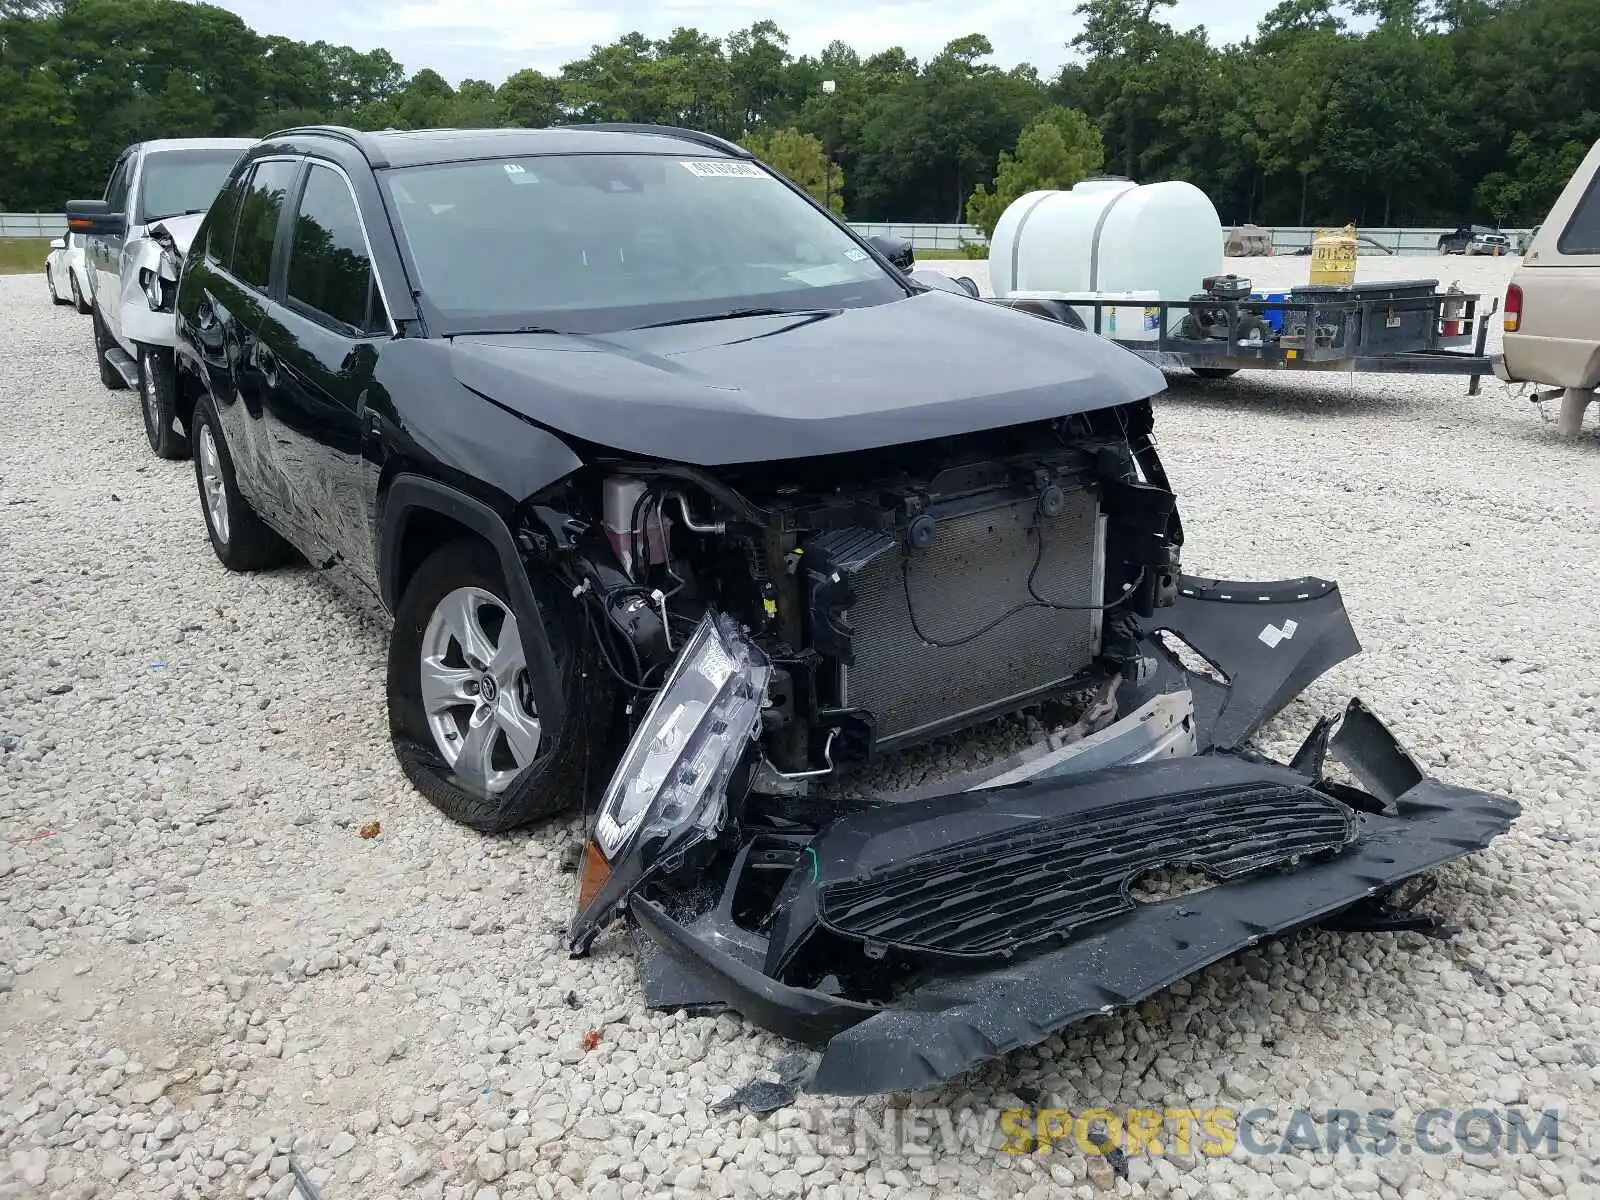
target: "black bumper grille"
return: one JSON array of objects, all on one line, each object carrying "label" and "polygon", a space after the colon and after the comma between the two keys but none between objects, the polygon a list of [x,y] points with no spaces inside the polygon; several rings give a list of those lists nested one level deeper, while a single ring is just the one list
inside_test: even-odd
[{"label": "black bumper grille", "polygon": [[1153,805],[1144,800],[1107,806],[1088,816],[1044,820],[909,859],[860,878],[829,883],[820,888],[819,911],[822,923],[841,935],[884,947],[957,958],[1007,956],[1027,947],[1067,937],[1074,929],[1133,909],[1127,888],[1142,874],[1163,866],[1191,866],[1220,882],[1339,848],[1355,838],[1357,827],[1353,810],[1308,787],[1285,786],[1204,792],[1167,799]]},{"label": "black bumper grille", "polygon": [[[846,574],[854,600],[846,612],[852,663],[840,666],[839,691],[843,706],[869,710],[876,718],[880,745],[938,731],[1064,682],[1090,665],[1099,648],[1100,614],[1081,607],[1100,603],[1103,572],[1098,503],[1092,490],[1068,491],[1064,511],[1052,518],[1039,516],[1035,500],[1007,501],[939,521],[934,542],[924,550],[904,550],[898,537],[856,529],[822,535],[806,543],[807,562]],[[1029,590],[1030,573],[1037,598],[1078,609],[1053,609],[1037,603]]]}]

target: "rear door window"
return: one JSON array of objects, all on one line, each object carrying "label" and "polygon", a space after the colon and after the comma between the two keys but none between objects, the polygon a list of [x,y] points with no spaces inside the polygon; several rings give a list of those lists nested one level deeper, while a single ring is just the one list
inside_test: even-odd
[{"label": "rear door window", "polygon": [[372,267],[357,205],[344,178],[332,169],[312,163],[309,168],[296,216],[287,272],[286,298],[294,308],[342,332],[358,336],[384,329],[387,320],[374,293]]},{"label": "rear door window", "polygon": [[233,273],[245,283],[265,291],[269,284],[274,244],[286,195],[298,169],[297,161],[275,159],[258,162],[242,198],[233,255]]},{"label": "rear door window", "polygon": [[1597,171],[1578,203],[1570,220],[1558,240],[1557,247],[1560,254],[1573,256],[1586,255],[1600,255],[1600,171]]}]

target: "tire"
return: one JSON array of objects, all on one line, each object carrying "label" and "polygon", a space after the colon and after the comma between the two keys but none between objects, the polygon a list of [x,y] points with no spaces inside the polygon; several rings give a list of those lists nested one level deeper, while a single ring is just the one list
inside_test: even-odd
[{"label": "tire", "polygon": [[[403,771],[414,787],[449,819],[484,833],[497,833],[572,809],[585,799],[586,784],[603,786],[609,774],[602,761],[617,706],[615,688],[601,671],[579,605],[561,589],[535,583],[535,592],[558,663],[567,712],[559,728],[540,727],[530,739],[527,726],[535,711],[526,669],[515,668],[525,655],[509,654],[509,669],[496,672],[491,654],[485,671],[471,670],[460,634],[503,653],[509,633],[521,647],[499,558],[487,543],[471,538],[442,544],[416,570],[397,605],[388,658],[387,694],[392,744]],[[439,698],[431,717],[424,699],[423,657],[437,666],[442,685],[431,689]],[[484,704],[485,682],[493,682],[493,701]],[[459,749],[445,750],[452,733],[460,738]]]},{"label": "tire", "polygon": [[177,420],[177,388],[172,350],[140,346],[138,358],[140,405],[147,437],[153,451],[163,459],[182,459],[190,454],[188,435],[175,428]]},{"label": "tire", "polygon": [[1199,378],[1216,380],[1225,379],[1237,374],[1239,369],[1235,368],[1191,367],[1191,372]]},{"label": "tire", "polygon": [[288,543],[261,519],[238,490],[234,468],[209,395],[197,401],[189,432],[194,444],[194,467],[203,516],[212,547],[219,561],[230,571],[249,572],[281,565],[291,559],[293,552]]},{"label": "tire", "polygon": [[101,382],[107,389],[120,390],[126,387],[126,383],[121,375],[106,358],[106,352],[115,345],[106,328],[100,311],[96,303],[92,312],[94,344]]},{"label": "tire", "polygon": [[84,299],[75,274],[69,273],[69,277],[72,300],[76,310],[81,315],[87,315],[91,313],[91,307]]},{"label": "tire", "polygon": [[47,281],[47,285],[51,299],[52,305],[60,305],[67,302],[60,297],[55,286],[52,274],[48,268],[45,271]]}]

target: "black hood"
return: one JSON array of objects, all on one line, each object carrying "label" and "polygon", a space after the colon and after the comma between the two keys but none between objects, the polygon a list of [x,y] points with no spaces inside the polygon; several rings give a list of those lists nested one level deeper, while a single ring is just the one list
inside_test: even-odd
[{"label": "black hood", "polygon": [[1026,314],[944,292],[928,292],[876,306],[847,309],[820,318],[809,314],[751,317],[599,335],[462,335],[453,340],[453,372],[461,384],[556,431],[617,450],[699,466],[828,455],[979,431],[1109,407],[1149,397],[1165,387],[1162,373],[1133,354],[1099,337]]}]

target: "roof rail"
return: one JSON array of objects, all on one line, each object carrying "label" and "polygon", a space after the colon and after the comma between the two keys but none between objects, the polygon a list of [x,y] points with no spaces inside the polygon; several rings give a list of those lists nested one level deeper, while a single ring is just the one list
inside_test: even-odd
[{"label": "roof rail", "polygon": [[342,140],[362,151],[373,167],[383,167],[389,164],[373,140],[360,131],[350,127],[327,124],[313,124],[297,126],[275,131],[263,136],[262,140],[298,134],[313,134]]},{"label": "roof rail", "polygon": [[709,133],[686,128],[644,123],[612,122],[599,122],[551,127],[602,131],[625,132],[675,138],[718,150],[731,156],[753,159],[751,152],[733,142]]}]

